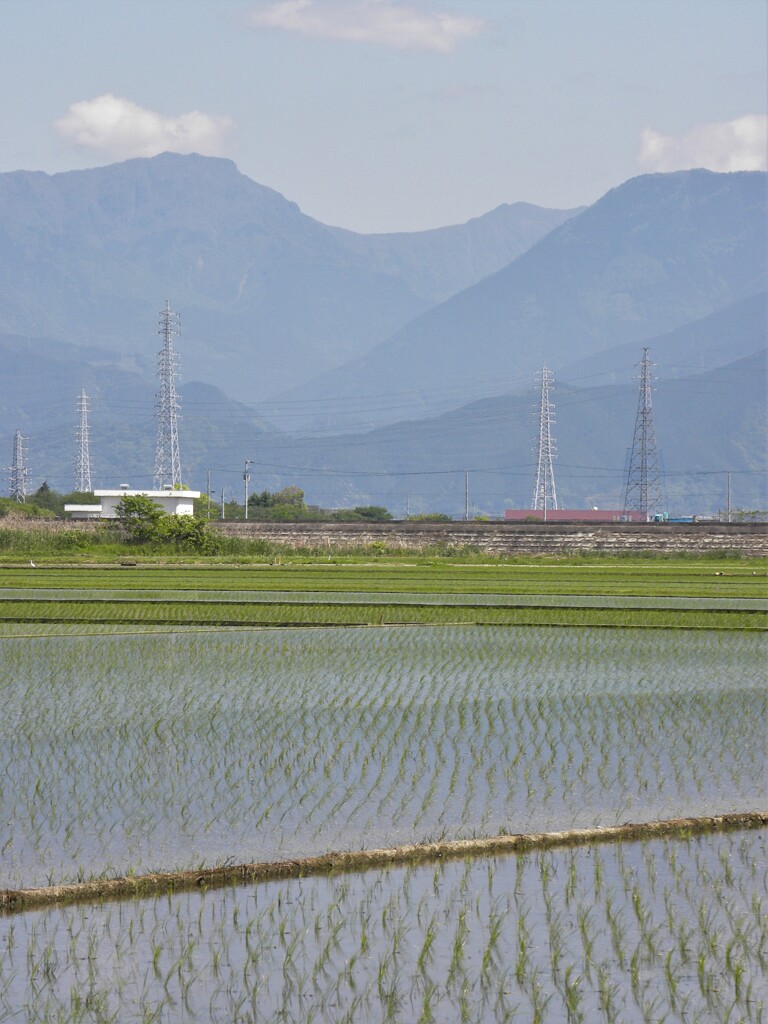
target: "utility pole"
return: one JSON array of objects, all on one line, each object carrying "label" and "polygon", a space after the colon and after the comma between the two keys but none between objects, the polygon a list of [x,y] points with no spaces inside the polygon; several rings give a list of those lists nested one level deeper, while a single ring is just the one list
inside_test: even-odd
[{"label": "utility pole", "polygon": [[21,503],[25,503],[27,492],[28,469],[26,461],[26,453],[25,443],[28,439],[17,429],[14,434],[12,458],[12,463],[9,469],[10,497]]},{"label": "utility pole", "polygon": [[643,515],[648,522],[654,514],[663,512],[662,482],[657,450],[652,407],[652,364],[648,355],[648,348],[644,347],[640,369],[638,402],[632,447],[626,483],[623,510],[627,512],[637,512]]},{"label": "utility pole", "polygon": [[75,470],[75,491],[83,493],[92,491],[91,472],[91,464],[89,450],[89,427],[88,423],[89,399],[84,386],[77,400],[77,410],[79,414],[79,422],[76,431],[76,441],[77,447],[74,466]]},{"label": "utility pole", "polygon": [[168,300],[160,313],[158,333],[162,338],[162,346],[157,358],[157,371],[160,382],[160,389],[156,396],[157,441],[154,471],[154,488],[160,490],[168,481],[175,487],[180,487],[182,482],[179,449],[177,418],[179,402],[176,390],[176,379],[178,375],[178,364],[173,345],[173,337],[180,334],[179,315],[171,310]]},{"label": "utility pole", "polygon": [[469,470],[465,470],[465,522],[469,522]]},{"label": "utility pole", "polygon": [[222,487],[221,492],[221,520],[224,521],[225,519],[225,489],[226,488]]},{"label": "utility pole", "polygon": [[210,468],[207,471],[207,519],[210,520],[211,516],[211,473]]},{"label": "utility pole", "polygon": [[254,463],[252,459],[245,460],[243,476],[244,484],[244,493],[245,505],[244,503],[245,513],[244,515],[246,522],[248,518],[248,486],[250,475],[247,468]]},{"label": "utility pole", "polygon": [[731,523],[732,502],[731,501],[731,473],[730,470],[727,474],[727,522]]},{"label": "utility pole", "polygon": [[551,430],[554,419],[554,406],[550,399],[550,389],[554,387],[555,375],[544,366],[540,374],[539,433],[537,448],[537,470],[531,505],[531,510],[543,510],[545,520],[548,505],[553,511],[558,508],[553,465],[556,454],[556,446]]}]

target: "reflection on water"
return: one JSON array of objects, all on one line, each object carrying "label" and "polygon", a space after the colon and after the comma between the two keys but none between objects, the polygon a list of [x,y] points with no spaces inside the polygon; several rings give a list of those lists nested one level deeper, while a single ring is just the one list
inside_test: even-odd
[{"label": "reflection on water", "polygon": [[433,838],[529,831],[751,809],[765,805],[766,705],[763,641],[756,634],[595,629],[480,628],[468,626],[354,630],[342,629],[0,640],[2,717],[0,721],[0,887],[17,887],[110,874],[299,856]]},{"label": "reflection on water", "polygon": [[557,850],[279,882],[109,904],[66,907],[0,919],[0,1020],[23,1021],[219,1024],[274,1022],[377,1024],[387,1021],[595,1021],[622,1022],[759,1020],[765,1003],[766,897],[766,837],[763,831]]}]

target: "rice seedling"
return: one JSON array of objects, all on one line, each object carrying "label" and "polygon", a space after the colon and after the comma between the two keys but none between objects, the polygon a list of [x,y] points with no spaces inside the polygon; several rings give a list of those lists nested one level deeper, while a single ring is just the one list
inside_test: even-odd
[{"label": "rice seedling", "polygon": [[[765,694],[760,640],[745,634],[658,633],[650,650],[644,632],[603,633],[571,631],[436,629],[413,628],[395,633],[227,633],[165,637],[40,638],[25,645],[0,640],[3,659],[0,768],[7,782],[0,796],[0,886],[18,887],[114,873],[299,856],[337,849],[387,845],[439,835],[455,838],[508,831],[535,831],[749,808],[763,788]],[[661,672],[666,682],[662,693],[655,682]]]},{"label": "rice seedling", "polygon": [[[44,588],[19,570],[0,570],[0,616],[10,623],[0,641],[2,716],[0,723],[0,888],[286,857],[422,840],[557,829],[751,808],[764,792],[766,694],[761,637],[740,627],[759,622],[766,605],[746,571],[715,579],[709,565],[441,566],[287,566],[187,570],[180,595],[178,570],[48,570]],[[260,1020],[648,1020],[759,1020],[768,949],[764,836],[758,833],[561,851],[293,881],[0,918],[0,1020]],[[213,623],[414,621],[433,624],[392,630],[208,630]],[[636,623],[716,625],[719,631],[631,628]],[[618,625],[622,629],[539,628],[548,621]],[[10,634],[55,629],[62,634],[19,641]],[[12,624],[19,610],[52,622]],[[139,635],[84,634],[98,630],[147,630]]]}]

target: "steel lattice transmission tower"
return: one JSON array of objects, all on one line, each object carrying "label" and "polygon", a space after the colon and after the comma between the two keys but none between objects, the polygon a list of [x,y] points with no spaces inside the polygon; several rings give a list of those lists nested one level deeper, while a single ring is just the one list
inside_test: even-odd
[{"label": "steel lattice transmission tower", "polygon": [[77,409],[79,416],[79,421],[76,430],[76,453],[74,462],[75,492],[88,492],[92,491],[91,472],[91,464],[89,450],[89,426],[88,422],[89,404],[89,399],[84,386],[77,400]]},{"label": "steel lattice transmission tower", "polygon": [[644,348],[640,367],[638,404],[632,446],[627,475],[623,507],[624,512],[637,512],[649,519],[655,514],[663,511],[662,481],[656,443],[652,405],[652,364],[648,354],[648,348]]},{"label": "steel lattice transmission tower", "polygon": [[21,431],[17,429],[14,434],[13,446],[12,463],[9,469],[10,497],[22,503],[26,501],[27,489],[28,469],[26,461],[26,451],[25,442],[29,439],[22,435]]},{"label": "steel lattice transmission tower", "polygon": [[165,307],[159,315],[159,333],[162,338],[162,346],[158,355],[157,370],[160,381],[160,390],[156,397],[156,415],[158,426],[156,453],[153,479],[155,488],[160,490],[165,484],[182,485],[177,422],[179,402],[176,390],[176,378],[178,374],[178,366],[173,344],[173,337],[180,334],[178,314],[172,311],[167,300]]},{"label": "steel lattice transmission tower", "polygon": [[556,446],[551,430],[554,419],[554,406],[550,399],[550,389],[554,387],[555,374],[544,366],[540,373],[539,434],[537,450],[537,471],[531,506],[532,510],[554,510],[558,508],[553,465],[556,454]]}]

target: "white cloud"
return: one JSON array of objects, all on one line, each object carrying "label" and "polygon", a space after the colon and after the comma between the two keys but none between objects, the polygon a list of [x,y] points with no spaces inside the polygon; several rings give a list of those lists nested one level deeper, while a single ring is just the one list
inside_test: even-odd
[{"label": "white cloud", "polygon": [[352,42],[375,43],[399,49],[429,50],[447,53],[453,50],[459,41],[476,33],[485,25],[482,20],[438,10],[433,4],[416,6],[389,0],[277,0],[264,7],[259,7],[251,12],[250,22],[254,27],[278,29],[326,38]]},{"label": "white cloud", "polygon": [[80,146],[101,151],[113,158],[148,157],[167,151],[181,153],[196,152],[205,155],[221,155],[224,134],[234,125],[230,119],[194,111],[176,116],[166,116],[140,106],[129,100],[108,93],[92,99],[71,104],[67,114],[55,122],[54,126],[60,135]]},{"label": "white cloud", "polygon": [[641,150],[638,159],[641,164],[651,170],[664,172],[701,167],[720,172],[768,169],[768,115],[749,114],[738,118],[733,121],[700,125],[684,136],[679,138],[647,129],[642,132]]}]

